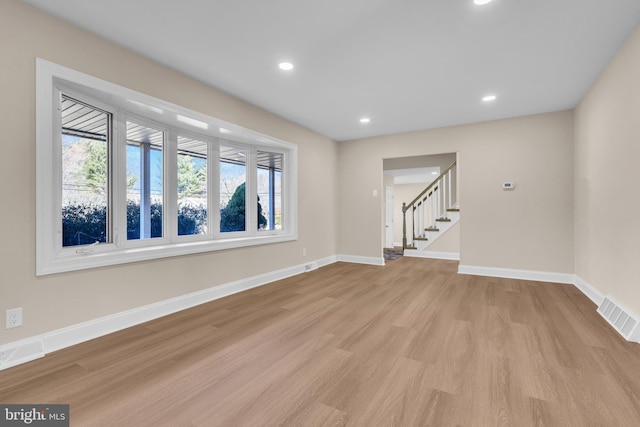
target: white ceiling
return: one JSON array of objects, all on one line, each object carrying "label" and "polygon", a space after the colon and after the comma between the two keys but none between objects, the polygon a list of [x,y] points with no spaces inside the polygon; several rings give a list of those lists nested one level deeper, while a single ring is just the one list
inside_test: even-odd
[{"label": "white ceiling", "polygon": [[[22,0],[201,81],[338,141],[574,108],[640,21],[640,0],[495,0],[486,6],[477,6],[470,0],[58,0]],[[283,59],[295,64],[294,71],[282,72],[277,66]],[[497,101],[485,104],[480,99],[489,92],[497,95]],[[372,118],[368,125],[358,122],[363,115]]]}]

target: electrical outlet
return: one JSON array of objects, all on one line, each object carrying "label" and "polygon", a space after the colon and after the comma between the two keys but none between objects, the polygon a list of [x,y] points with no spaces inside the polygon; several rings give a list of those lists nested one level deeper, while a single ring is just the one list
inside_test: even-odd
[{"label": "electrical outlet", "polygon": [[6,329],[9,329],[17,327],[22,326],[23,318],[23,311],[22,307],[18,308],[12,309],[6,311]]},{"label": "electrical outlet", "polygon": [[302,252],[302,256],[305,257],[307,256],[307,249],[305,248],[303,248]]}]

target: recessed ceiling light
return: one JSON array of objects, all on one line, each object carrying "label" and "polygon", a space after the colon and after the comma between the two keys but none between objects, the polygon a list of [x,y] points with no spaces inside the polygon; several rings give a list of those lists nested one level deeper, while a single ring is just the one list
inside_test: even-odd
[{"label": "recessed ceiling light", "polygon": [[474,3],[477,5],[484,5],[489,3],[493,0],[474,0]]},{"label": "recessed ceiling light", "polygon": [[495,95],[486,95],[488,96],[484,96],[482,99],[483,102],[490,102],[496,100],[497,96]]},{"label": "recessed ceiling light", "polygon": [[370,122],[371,121],[370,118],[366,117],[364,117],[360,119],[360,123],[361,123],[365,124]]},{"label": "recessed ceiling light", "polygon": [[281,70],[288,71],[292,70],[294,67],[292,63],[286,62],[282,62],[278,65]]}]

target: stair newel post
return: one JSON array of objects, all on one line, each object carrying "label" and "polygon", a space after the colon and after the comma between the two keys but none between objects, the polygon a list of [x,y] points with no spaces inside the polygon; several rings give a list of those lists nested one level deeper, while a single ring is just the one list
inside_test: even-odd
[{"label": "stair newel post", "polygon": [[403,240],[402,238],[403,246],[403,250],[407,248],[406,226],[406,212],[407,208],[405,203],[404,201],[402,205],[403,219]]}]

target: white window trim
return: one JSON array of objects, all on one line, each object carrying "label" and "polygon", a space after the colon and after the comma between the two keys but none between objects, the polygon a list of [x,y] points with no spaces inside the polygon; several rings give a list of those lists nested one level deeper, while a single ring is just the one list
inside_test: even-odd
[{"label": "white window trim", "polygon": [[[36,59],[36,276],[189,254],[298,240],[297,177],[297,146],[293,144],[129,89],[41,59]],[[168,224],[176,221],[163,222],[164,235],[160,242],[149,238],[143,243],[130,244],[126,238],[126,231],[120,231],[112,243],[92,247],[82,246],[87,250],[62,250],[59,236],[61,227],[60,196],[61,184],[59,154],[60,144],[56,142],[56,117],[58,106],[55,85],[60,79],[66,87],[102,102],[101,97],[109,97],[104,103],[112,109],[124,108],[127,112],[158,122],[157,118],[149,117],[139,108],[147,108],[151,117],[161,111],[168,120],[174,120],[180,115],[208,125],[208,129],[189,132],[188,125],[159,122],[188,133],[201,134],[209,139],[216,139],[240,145],[250,150],[269,150],[283,154],[282,189],[282,203],[283,219],[282,230],[258,230],[251,226],[256,213],[249,208],[247,218],[247,231],[236,233],[220,233],[218,225],[220,220],[218,209],[210,210],[209,219],[211,224],[209,238],[198,236],[177,236]],[[124,147],[113,152],[121,160],[116,165],[114,199],[117,207],[124,196],[121,185],[124,154]],[[247,167],[247,190],[255,188],[255,156],[249,156]],[[218,201],[219,185],[215,179],[209,179],[210,208]],[[216,148],[209,150],[212,173],[218,174]],[[122,125],[114,120],[114,135],[123,132]],[[257,202],[250,196],[248,204],[257,209]],[[114,226],[120,229],[124,220],[120,216]],[[165,183],[165,192],[174,190],[174,186]],[[165,208],[165,217],[175,209]],[[165,158],[165,167],[172,156],[168,154]],[[222,133],[221,129],[231,130],[231,134]],[[167,171],[164,176],[171,176],[175,171]]]}]

